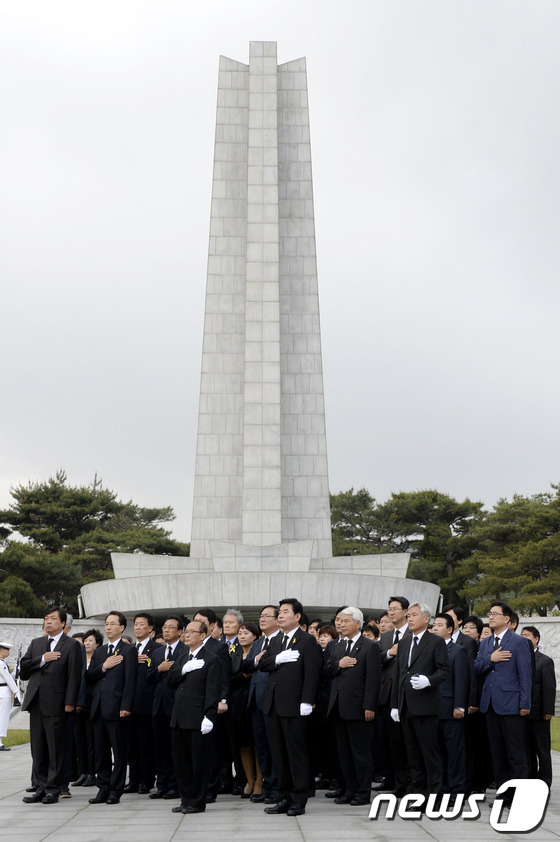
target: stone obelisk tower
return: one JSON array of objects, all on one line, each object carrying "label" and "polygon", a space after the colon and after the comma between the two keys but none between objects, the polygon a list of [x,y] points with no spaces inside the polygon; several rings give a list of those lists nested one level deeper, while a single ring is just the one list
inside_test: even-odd
[{"label": "stone obelisk tower", "polygon": [[236,560],[235,569],[253,565],[256,557],[288,561],[288,569],[308,569],[310,558],[330,558],[332,554],[313,204],[306,69],[305,58],[277,66],[276,42],[251,42],[249,66],[221,56],[220,61],[211,218],[191,548],[191,557],[214,559],[216,569],[220,569],[220,559]]}]

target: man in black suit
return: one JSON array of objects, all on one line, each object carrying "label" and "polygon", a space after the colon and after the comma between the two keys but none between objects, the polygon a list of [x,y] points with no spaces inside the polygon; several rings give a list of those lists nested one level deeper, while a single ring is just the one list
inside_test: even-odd
[{"label": "man in black suit", "polygon": [[461,607],[455,604],[451,604],[442,608],[442,613],[448,614],[453,621],[453,628],[452,641],[466,649],[468,658],[469,670],[469,685],[468,714],[478,713],[479,682],[478,678],[474,671],[474,661],[478,653],[478,647],[476,641],[471,637],[462,631],[462,625],[465,619],[465,612]]},{"label": "man in black suit", "polygon": [[430,793],[439,793],[442,785],[442,773],[438,742],[439,706],[439,687],[449,674],[449,661],[446,646],[443,640],[427,631],[431,610],[424,604],[414,603],[408,609],[408,623],[412,637],[400,644],[397,654],[392,688],[391,715],[394,721],[402,723],[407,755],[411,776],[411,792],[422,794],[427,798]]},{"label": "man in black suit", "polygon": [[[214,803],[221,788],[222,752],[224,742],[222,737],[226,730],[223,721],[223,715],[227,713],[229,709],[232,671],[231,661],[226,643],[214,636],[218,627],[217,617],[213,609],[207,607],[198,609],[193,619],[205,623],[208,629],[208,633],[203,642],[208,651],[217,656],[220,664],[221,682],[221,688],[218,706],[218,718],[216,725],[208,735],[207,743],[210,756],[210,777],[207,794],[207,803]],[[229,791],[233,788],[226,787]]]},{"label": "man in black suit", "polygon": [[137,652],[138,666],[135,693],[129,725],[129,743],[128,747],[129,781],[123,793],[148,794],[153,786],[155,778],[155,753],[152,722],[152,714],[155,685],[147,682],[147,674],[154,655],[162,646],[150,637],[154,627],[154,620],[151,614],[143,612],[134,617],[134,632],[136,639],[135,647]]},{"label": "man in black suit", "polygon": [[213,730],[216,719],[221,686],[221,674],[219,660],[203,643],[208,631],[206,624],[200,621],[192,621],[187,625],[186,632],[188,652],[184,652],[173,665],[167,675],[167,682],[170,688],[176,691],[171,720],[171,728],[174,764],[181,804],[171,810],[187,814],[204,812],[206,808],[206,798],[210,772],[209,746],[206,738]]},{"label": "man in black suit", "polygon": [[106,803],[110,805],[119,803],[125,785],[127,760],[127,721],[132,711],[138,667],[136,647],[122,642],[122,636],[127,624],[126,618],[121,612],[112,611],[105,617],[105,634],[110,642],[94,650],[85,681],[93,687],[91,714],[94,733],[96,772],[99,793],[89,801],[93,804]]},{"label": "man in black suit", "polygon": [[265,696],[264,711],[268,716],[273,754],[276,766],[281,799],[278,803],[264,809],[268,814],[286,813],[291,816],[304,814],[309,791],[310,780],[306,717],[311,714],[317,697],[321,671],[320,649],[313,637],[299,627],[299,622],[304,609],[298,599],[288,598],[279,603],[278,625],[283,634],[274,637],[267,652],[260,661],[260,670],[270,673]]},{"label": "man in black suit", "polygon": [[391,770],[382,789],[393,789],[399,798],[407,792],[410,781],[410,774],[407,763],[405,742],[402,727],[391,718],[391,694],[397,653],[400,642],[410,637],[410,632],[407,621],[407,613],[409,606],[409,600],[403,596],[393,596],[389,598],[387,617],[394,628],[380,634],[379,644],[381,656],[382,675],[379,705],[379,713],[381,717],[389,751]]},{"label": "man in black suit", "polygon": [[67,616],[65,609],[57,608],[46,613],[44,620],[44,635],[32,641],[20,664],[20,678],[29,681],[21,709],[30,713],[30,738],[33,763],[32,779],[37,788],[34,794],[23,798],[26,803],[41,802],[47,804],[56,803],[63,784],[67,742],[69,735],[70,715],[76,707],[82,676],[82,659],[80,643],[64,634]]},{"label": "man in black suit", "polygon": [[180,617],[174,615],[167,618],[162,627],[162,636],[166,644],[155,652],[147,674],[147,682],[154,687],[152,721],[155,749],[156,777],[156,791],[148,796],[152,799],[164,798],[170,800],[179,797],[178,789],[173,764],[170,724],[175,693],[164,679],[174,663],[187,649],[186,645],[179,640],[185,624]]},{"label": "man in black suit", "polygon": [[454,621],[448,613],[436,614],[433,624],[433,633],[445,641],[449,658],[449,677],[439,685],[440,698],[439,719],[439,739],[443,765],[443,777],[442,792],[454,795],[465,792],[466,781],[465,750],[465,713],[467,708],[470,678],[467,649],[453,642]]},{"label": "man in black suit", "polygon": [[262,608],[259,618],[259,626],[263,636],[255,640],[247,657],[243,662],[243,674],[252,674],[248,696],[248,707],[251,714],[256,755],[263,780],[262,795],[251,795],[251,801],[259,803],[263,802],[273,804],[280,800],[276,770],[273,758],[268,720],[263,711],[269,673],[263,672],[259,669],[259,663],[263,656],[270,646],[271,640],[280,633],[277,620],[279,607],[268,605]]},{"label": "man in black suit", "polygon": [[340,624],[344,640],[338,643],[324,668],[324,674],[332,679],[328,710],[328,714],[335,717],[338,752],[346,787],[344,794],[335,799],[334,804],[369,805],[373,770],[373,761],[371,749],[371,729],[378,704],[381,679],[381,666],[378,646],[361,634],[363,615],[359,608],[347,607],[340,613]]},{"label": "man in black suit", "polygon": [[552,779],[550,720],[555,713],[556,683],[554,661],[539,650],[540,634],[537,628],[533,626],[525,626],[522,631],[522,635],[531,643],[535,657],[535,670],[532,691],[531,710],[526,720],[528,739],[529,767],[529,777],[542,779],[551,787]]}]

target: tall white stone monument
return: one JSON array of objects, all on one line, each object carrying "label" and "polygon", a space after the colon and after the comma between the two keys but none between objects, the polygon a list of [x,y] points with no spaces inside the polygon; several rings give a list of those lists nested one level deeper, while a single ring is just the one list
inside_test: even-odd
[{"label": "tall white stone monument", "polygon": [[189,610],[199,605],[255,608],[289,594],[298,596],[309,610],[328,610],[344,603],[371,609],[385,606],[390,595],[400,593],[435,605],[440,590],[433,584],[404,580],[409,554],[332,558],[332,551],[312,183],[306,64],[303,58],[277,65],[276,42],[251,42],[248,65],[220,57],[213,183],[191,544],[190,558],[112,554],[115,579],[86,586],[81,594],[86,615],[94,616],[116,607],[128,613],[149,608],[154,611]]}]

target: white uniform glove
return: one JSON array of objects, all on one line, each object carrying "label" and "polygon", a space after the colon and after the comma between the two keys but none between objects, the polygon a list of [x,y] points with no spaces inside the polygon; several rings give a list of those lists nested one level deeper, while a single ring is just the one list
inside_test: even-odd
[{"label": "white uniform glove", "polygon": [[201,735],[205,735],[211,732],[214,726],[212,721],[205,716],[202,721],[201,726]]},{"label": "white uniform glove", "polygon": [[183,675],[194,670],[201,669],[204,665],[205,661],[202,659],[194,659],[188,661],[182,668],[182,673]]},{"label": "white uniform glove", "polygon": [[313,709],[312,705],[308,703],[302,703],[304,702],[300,703],[300,715],[302,716],[306,716],[311,714]]},{"label": "white uniform glove", "polygon": [[396,723],[400,723],[400,717],[399,713],[398,708],[392,708],[390,714],[392,720]]},{"label": "white uniform glove", "polygon": [[414,675],[410,680],[411,685],[413,689],[418,690],[424,689],[431,686],[429,680],[426,676],[422,675]]},{"label": "white uniform glove", "polygon": [[297,661],[301,653],[297,650],[288,649],[283,651],[282,651],[276,656],[275,661],[276,665],[280,665],[284,663],[289,663]]}]

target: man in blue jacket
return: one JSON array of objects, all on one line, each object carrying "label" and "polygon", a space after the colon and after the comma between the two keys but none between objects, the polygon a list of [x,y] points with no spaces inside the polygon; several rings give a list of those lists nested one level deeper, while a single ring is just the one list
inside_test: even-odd
[{"label": "man in blue jacket", "polygon": [[493,635],[482,641],[474,666],[475,672],[484,676],[480,705],[480,709],[486,716],[491,755],[497,787],[512,778],[528,778],[528,765],[525,744],[525,717],[530,713],[532,680],[531,653],[526,641],[508,628],[508,623],[512,615],[512,610],[505,602],[493,602],[488,616]]}]

